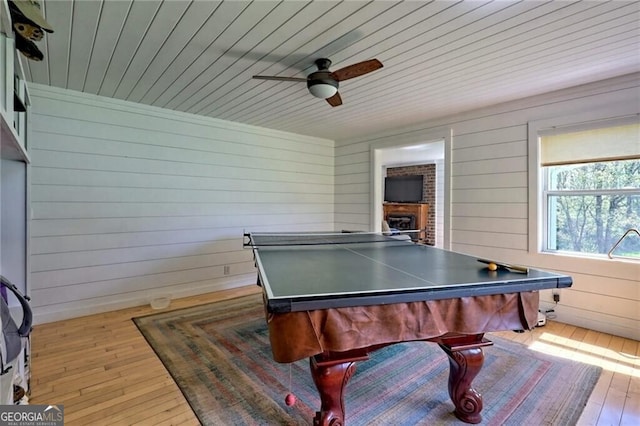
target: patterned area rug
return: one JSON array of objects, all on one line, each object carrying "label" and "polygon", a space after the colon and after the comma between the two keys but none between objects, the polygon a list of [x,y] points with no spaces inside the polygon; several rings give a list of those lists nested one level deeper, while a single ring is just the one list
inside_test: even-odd
[{"label": "patterned area rug", "polygon": [[[203,425],[297,425],[312,424],[312,419],[320,404],[309,370],[308,360],[303,360],[290,365],[274,363],[271,355],[261,296],[253,295],[191,308],[136,318],[135,322],[177,383]],[[599,368],[552,357],[529,350],[524,346],[491,336],[495,346],[485,348],[485,364],[473,383],[475,388],[484,396],[483,424],[536,425],[576,424],[600,374]],[[463,424],[452,415],[453,407],[447,391],[449,361],[443,351],[434,343],[415,342],[394,345],[373,353],[370,360],[358,363],[356,371],[346,389],[346,420],[348,425],[370,425]],[[283,401],[290,388],[299,401],[292,407],[287,407]]]}]

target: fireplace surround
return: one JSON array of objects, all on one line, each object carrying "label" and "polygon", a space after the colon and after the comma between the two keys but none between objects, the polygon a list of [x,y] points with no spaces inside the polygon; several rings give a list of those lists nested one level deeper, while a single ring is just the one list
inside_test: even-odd
[{"label": "fireplace surround", "polygon": [[420,231],[415,233],[410,233],[412,240],[422,243],[428,244],[428,216],[429,206],[425,203],[385,203],[383,206],[383,217],[391,229],[392,228],[402,231],[416,229]]}]

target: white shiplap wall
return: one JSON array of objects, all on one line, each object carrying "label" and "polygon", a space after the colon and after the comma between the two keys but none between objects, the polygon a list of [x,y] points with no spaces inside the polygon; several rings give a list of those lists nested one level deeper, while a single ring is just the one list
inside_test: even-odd
[{"label": "white shiplap wall", "polygon": [[369,151],[357,151],[353,154],[348,150],[342,150],[340,155],[335,156],[335,215],[336,229],[359,230],[369,230],[369,213],[370,205],[369,201],[370,181],[369,171],[371,158]]},{"label": "white shiplap wall", "polygon": [[271,230],[333,230],[334,180],[334,141],[326,140],[212,119],[38,85],[31,85],[33,104],[31,154],[32,207],[31,274],[33,305],[37,322],[44,322],[144,303],[153,295],[169,294],[175,297],[255,283],[255,274],[251,251],[242,248],[242,231]]},{"label": "white shiplap wall", "polygon": [[[571,289],[562,290],[560,304],[555,307],[558,320],[640,340],[640,263],[588,259],[528,252],[529,233],[528,194],[528,122],[566,115],[587,117],[597,111],[612,115],[640,106],[640,75],[633,74],[618,78],[429,121],[416,126],[394,130],[370,137],[336,142],[336,194],[349,190],[349,197],[336,204],[336,227],[360,226],[370,227],[369,153],[372,147],[421,139],[438,128],[451,129],[451,250],[567,273],[573,276],[574,284]],[[551,291],[542,293],[543,307],[551,307]]]}]

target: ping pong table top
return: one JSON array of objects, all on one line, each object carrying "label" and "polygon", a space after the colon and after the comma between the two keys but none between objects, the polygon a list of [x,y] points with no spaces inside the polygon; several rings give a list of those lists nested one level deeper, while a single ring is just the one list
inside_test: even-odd
[{"label": "ping pong table top", "polygon": [[278,313],[356,306],[373,305],[533,291],[543,289],[571,287],[572,277],[529,268],[526,273],[502,269],[491,271],[475,257],[378,234],[364,233],[325,234],[315,233],[279,234],[245,233],[245,246],[252,247],[258,271],[259,284],[263,287],[269,312]]}]

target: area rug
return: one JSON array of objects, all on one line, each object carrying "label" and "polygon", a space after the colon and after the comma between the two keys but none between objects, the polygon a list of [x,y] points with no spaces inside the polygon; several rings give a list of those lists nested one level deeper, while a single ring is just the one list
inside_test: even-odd
[{"label": "area rug", "polygon": [[[309,425],[321,402],[309,371],[308,359],[291,364],[278,364],[272,360],[261,295],[252,295],[215,303],[169,312],[134,318],[135,323],[171,374],[203,425]],[[576,423],[600,375],[600,368],[549,356],[529,350],[525,346],[492,336],[495,345],[485,348],[485,364],[474,382],[474,388],[483,395],[483,425],[570,425]],[[351,425],[414,425],[463,424],[452,414],[454,407],[448,395],[447,386],[449,364],[445,353],[435,343],[415,342],[391,346],[372,353],[370,360],[360,362],[346,389],[346,424]],[[283,399],[291,390],[297,397],[296,405],[287,407]]]}]

